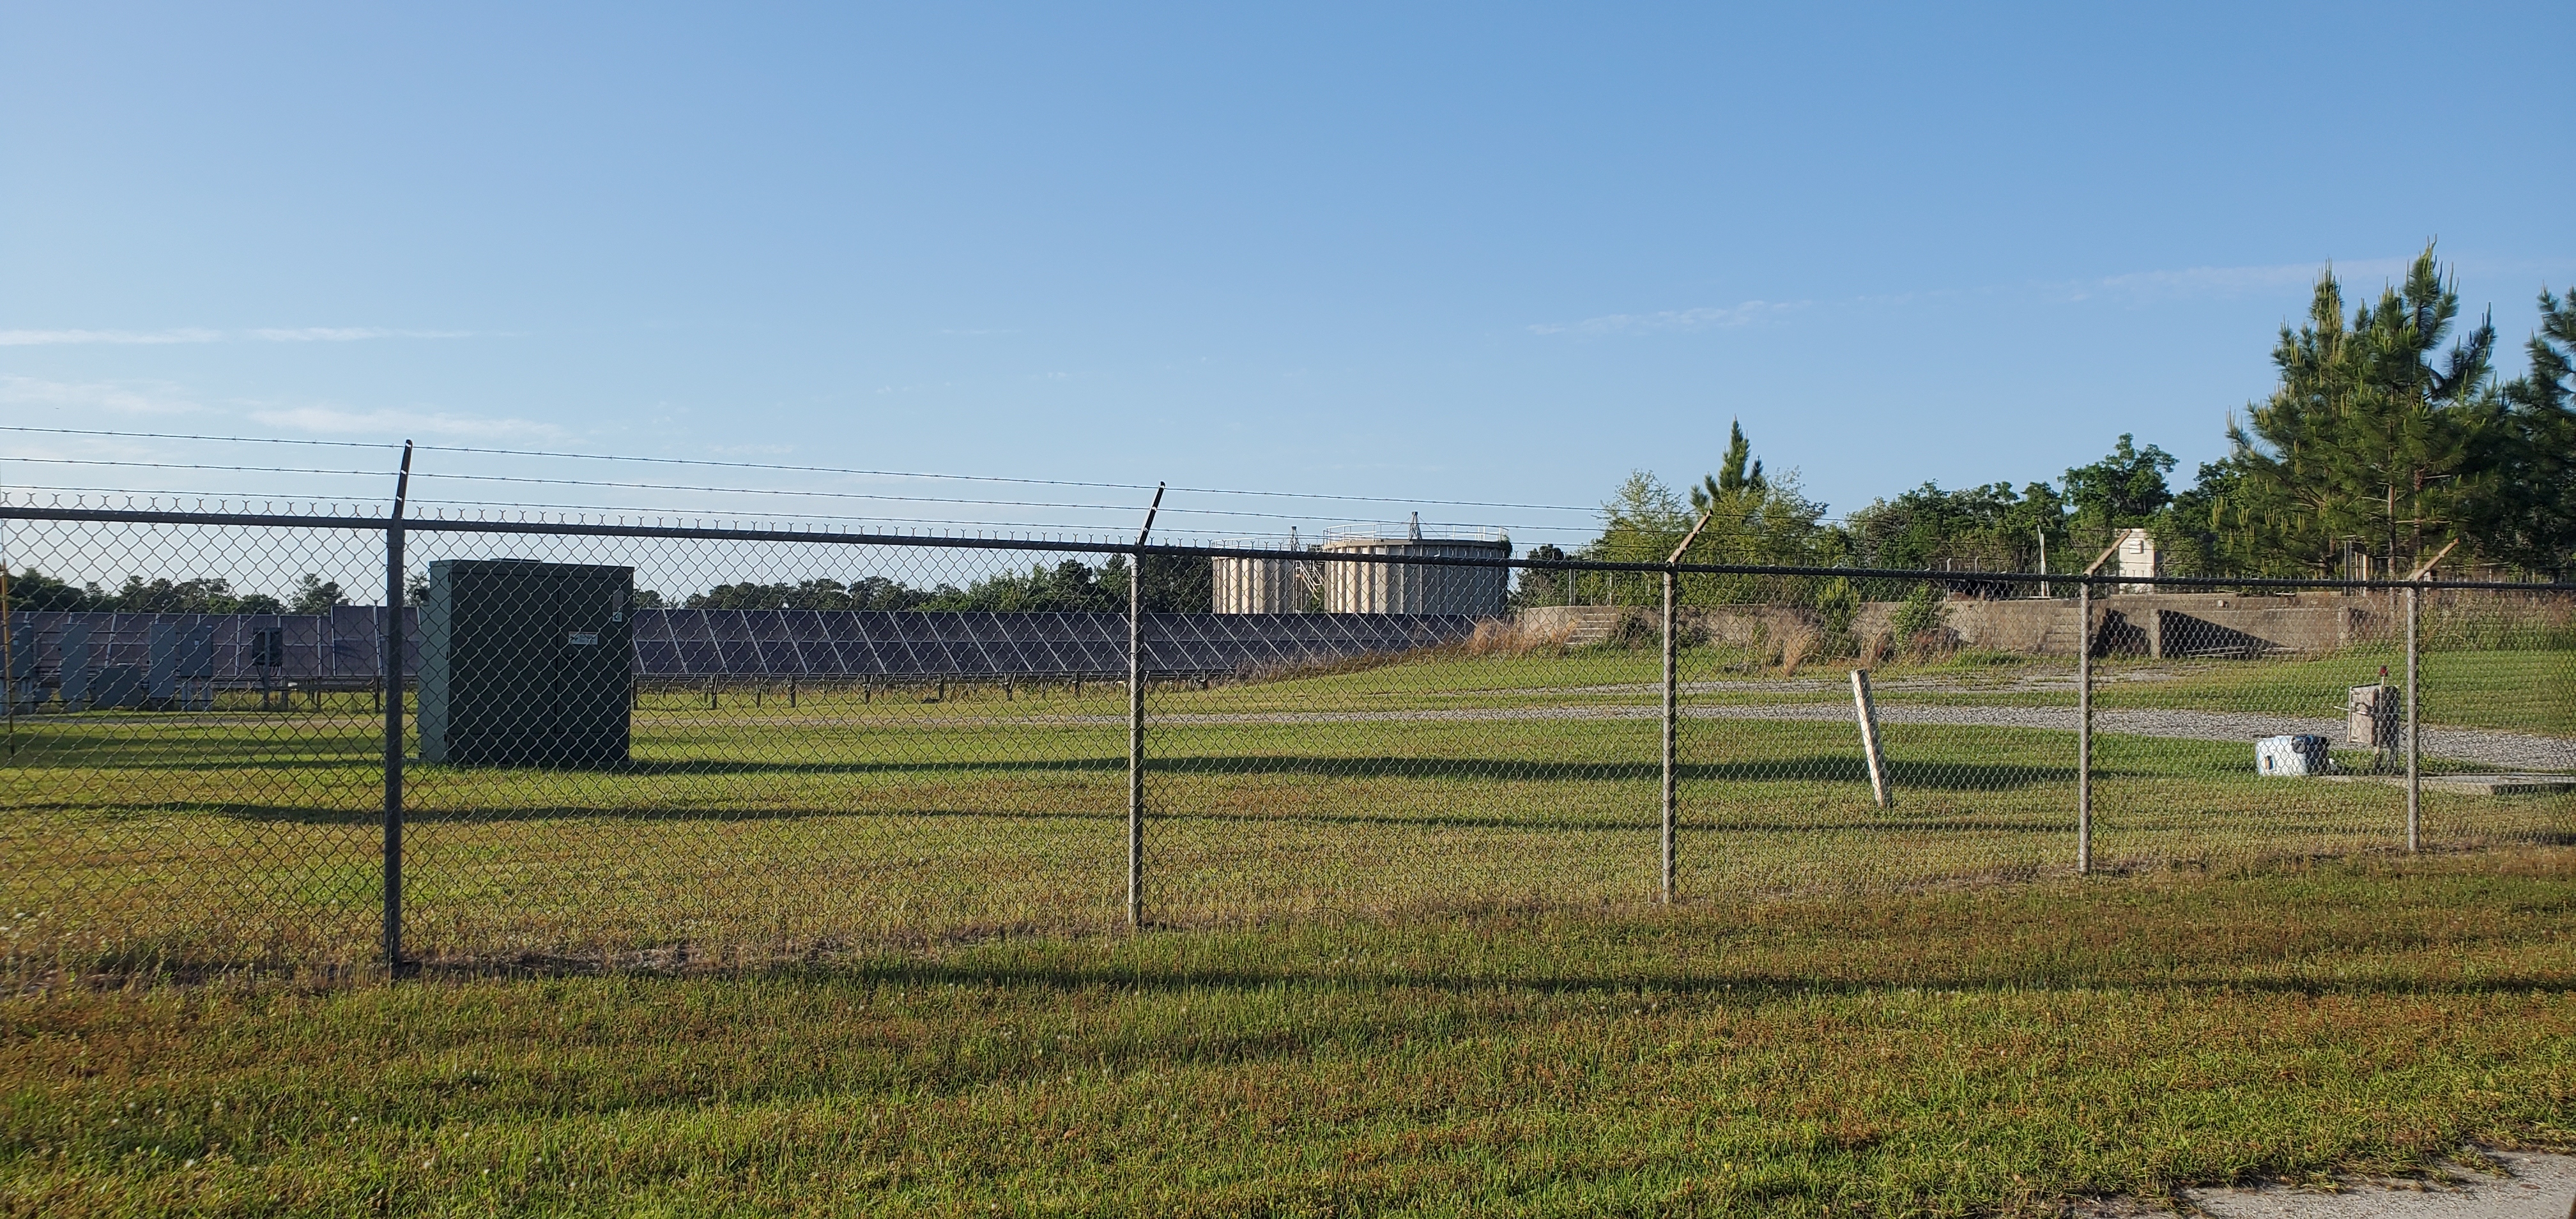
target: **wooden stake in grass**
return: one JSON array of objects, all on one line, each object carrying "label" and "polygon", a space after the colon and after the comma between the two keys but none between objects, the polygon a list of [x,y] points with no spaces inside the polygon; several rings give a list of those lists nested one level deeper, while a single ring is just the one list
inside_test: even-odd
[{"label": "wooden stake in grass", "polygon": [[1856,709],[1875,802],[1881,809],[1892,808],[1892,785],[1883,750],[1867,670],[1855,669],[1850,672]]}]

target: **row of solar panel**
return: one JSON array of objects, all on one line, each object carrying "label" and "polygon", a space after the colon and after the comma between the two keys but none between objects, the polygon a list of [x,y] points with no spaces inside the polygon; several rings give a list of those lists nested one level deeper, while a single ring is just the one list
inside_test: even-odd
[{"label": "row of solar panel", "polygon": [[[1118,614],[645,609],[634,612],[634,672],[640,677],[759,676],[862,677],[1123,674],[1127,667],[1127,618]],[[76,668],[176,669],[231,687],[373,680],[380,672],[381,607],[343,607],[331,615],[209,615],[58,611],[14,614],[10,626],[10,668],[13,681],[59,685],[70,643]],[[1147,614],[1144,665],[1157,673],[1210,674],[1325,663],[1361,655],[1399,652],[1461,640],[1474,632],[1477,618],[1449,615],[1264,615]],[[405,609],[406,673],[416,673],[419,641],[415,613]]]}]

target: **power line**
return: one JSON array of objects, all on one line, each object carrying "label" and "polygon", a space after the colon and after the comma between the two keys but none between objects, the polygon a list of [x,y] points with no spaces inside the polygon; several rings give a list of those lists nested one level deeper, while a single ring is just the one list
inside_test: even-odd
[{"label": "power line", "polygon": [[204,463],[155,462],[111,459],[10,456],[0,460],[35,464],[95,466],[228,472],[243,472],[375,477],[391,474],[391,470],[339,470],[312,468],[227,465]]},{"label": "power line", "polygon": [[[896,503],[928,503],[986,507],[1035,507],[1085,511],[1132,512],[1134,505],[1044,501],[1026,501],[792,489],[771,489],[425,471],[415,469],[415,478],[544,486],[583,487],[710,494],[816,498]],[[0,459],[36,464],[306,475],[337,477],[381,477],[385,471],[169,462],[95,458],[16,457]],[[1310,520],[1308,515],[1261,512],[1226,508],[1196,508],[1177,506],[1164,510],[1175,515],[1201,515],[1227,519]],[[1434,522],[1424,522],[1437,527],[1486,525],[1490,522]],[[1506,524],[1500,528],[1546,531],[1560,527]]]},{"label": "power line", "polygon": [[29,433],[145,439],[165,439],[238,443],[259,443],[331,447],[376,448],[398,451],[401,446],[384,442],[358,442],[279,438],[263,438],[139,432],[125,432],[91,429],[52,428],[21,425],[0,425],[0,431]]},{"label": "power line", "polygon": [[[856,492],[746,492],[728,487],[666,487],[662,485],[628,485],[624,482],[582,482],[578,479],[515,479],[497,474],[440,474],[440,477],[583,487],[621,487],[625,490],[709,490],[727,495],[810,495],[814,497],[856,497],[860,500],[907,500],[911,503],[958,503],[1006,508],[1085,508],[1123,512],[1129,505],[1065,505],[1061,503],[1025,503],[1021,500],[945,500],[941,497],[903,497],[899,495],[860,495]],[[695,515],[699,513],[738,513],[735,508],[682,508],[678,505],[636,505],[616,503],[540,503],[536,500],[441,500],[416,494],[411,503],[452,508],[527,508],[575,513],[635,513],[639,515]],[[1080,531],[1100,525],[1067,521],[963,521],[959,518],[932,518],[928,515],[843,515],[839,513],[764,513],[785,521],[836,521],[840,523],[905,523],[909,526],[983,526],[987,528],[1039,528],[1043,531]],[[176,497],[214,497],[218,500],[277,500],[273,492],[225,492],[221,490],[182,490],[178,487],[64,487],[19,481],[0,489],[61,495],[172,495]],[[1304,515],[1254,513],[1226,508],[1167,508],[1167,513],[1206,515],[1214,521],[1190,529],[1190,533],[1245,533],[1219,525],[1223,521],[1312,521]],[[1495,526],[1485,521],[1421,521],[1429,528],[1505,528],[1541,536],[1567,532],[1565,526]],[[153,461],[123,461],[132,466],[163,466],[167,469],[248,469],[252,472],[291,472],[288,466],[205,466],[201,464],[157,464]],[[317,503],[347,503],[358,508],[382,508],[378,499],[344,495],[318,498]],[[1285,536],[1284,532],[1254,530],[1248,536]],[[82,459],[58,459],[64,464],[82,464]]]},{"label": "power line", "polygon": [[[712,514],[732,516],[737,511],[723,507],[701,508],[622,504],[568,503],[479,499],[455,500],[413,496],[413,505],[462,511],[476,509],[520,509],[587,514],[686,517]],[[864,525],[914,525],[946,527],[1080,532],[1100,528],[1097,524],[1060,521],[989,520],[797,512],[764,514],[762,518],[784,522],[822,522]],[[38,492],[79,495],[116,495],[275,502],[274,494],[165,488],[125,488],[106,490],[94,487],[17,483],[0,488],[0,492]],[[1183,530],[1192,536],[1288,537],[1291,531],[1226,529],[1213,524]],[[382,502],[371,497],[318,497],[311,502],[347,505],[360,510],[383,508]],[[1307,518],[1210,510],[1189,510],[1223,520],[1263,517],[1300,522]],[[1428,528],[1487,528],[1484,523],[1423,521]],[[1530,535],[1543,536],[1567,531],[1550,526],[1525,526]],[[1005,505],[1007,501],[931,501]]]},{"label": "power line", "polygon": [[[1150,485],[1092,481],[895,471],[782,464],[423,444],[414,447],[426,451],[554,459],[645,463],[784,472],[1145,491],[1156,489]],[[1595,514],[1597,507],[1508,502],[1404,498],[1184,486],[1175,485],[1170,490],[1200,494],[1384,504],[1410,504]],[[120,432],[102,430],[0,425],[0,430],[31,433],[129,438],[176,439],[237,443],[267,443],[390,449],[398,447],[382,443]]]}]

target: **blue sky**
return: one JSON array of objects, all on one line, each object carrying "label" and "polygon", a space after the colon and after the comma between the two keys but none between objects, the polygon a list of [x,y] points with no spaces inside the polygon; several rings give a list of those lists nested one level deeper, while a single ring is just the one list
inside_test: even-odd
[{"label": "blue sky", "polygon": [[[1731,418],[1838,513],[1915,484],[2049,478],[2131,432],[2195,462],[2219,456],[2227,413],[2268,390],[2270,341],[2327,260],[2369,290],[2435,236],[2473,311],[2492,306],[2517,372],[2537,290],[2576,285],[2565,81],[2576,7],[2322,5],[1930,7],[1068,6],[40,6],[0,6],[0,414],[25,425],[514,447],[1384,497],[1377,506],[1309,502],[1314,521],[1401,516],[1411,498],[1590,505],[1636,466],[1686,481],[1715,465]],[[327,476],[47,466],[6,458],[80,454],[211,461],[218,447],[0,434],[0,482],[356,495]],[[696,473],[803,489],[938,486],[853,476]],[[1433,516],[1537,528],[1580,523],[1531,510],[1436,508]],[[445,452],[437,469],[580,472],[575,466]],[[593,490],[598,503],[692,506],[691,492]],[[1077,510],[1015,509],[989,519],[1087,522]],[[1269,526],[1201,516],[1212,532]]]}]

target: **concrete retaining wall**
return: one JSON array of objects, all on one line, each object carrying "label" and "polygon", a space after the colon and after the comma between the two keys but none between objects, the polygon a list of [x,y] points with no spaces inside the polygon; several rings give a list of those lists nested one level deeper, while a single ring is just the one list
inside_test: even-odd
[{"label": "concrete retaining wall", "polygon": [[[2385,596],[2348,596],[2324,593],[2247,597],[2235,593],[2111,594],[2097,598],[2096,655],[2130,654],[2154,657],[2249,656],[2280,652],[2321,653],[2384,636],[2400,624]],[[2002,600],[1953,599],[1947,603],[1949,625],[1961,646],[2029,655],[2074,656],[2080,636],[2076,601],[2070,598]],[[1784,605],[1686,607],[1680,612],[1716,643],[1749,645],[1815,626],[1810,612]],[[1522,610],[1515,619],[1522,628],[1545,632],[1567,629],[1569,646],[1580,646],[1612,638],[1624,613],[1657,615],[1655,607],[1555,606]],[[1864,603],[1854,622],[1853,632],[1863,640],[1888,634],[1899,602]]]},{"label": "concrete retaining wall", "polygon": [[[2141,654],[2162,659],[2198,656],[2251,656],[2277,652],[2324,653],[2385,634],[2396,622],[2381,598],[2311,595],[2249,597],[2236,594],[2118,594],[2097,598],[2096,654]],[[2074,656],[2080,635],[2076,603],[2068,598],[1949,602],[1949,624],[1964,646],[2037,655]]]}]

